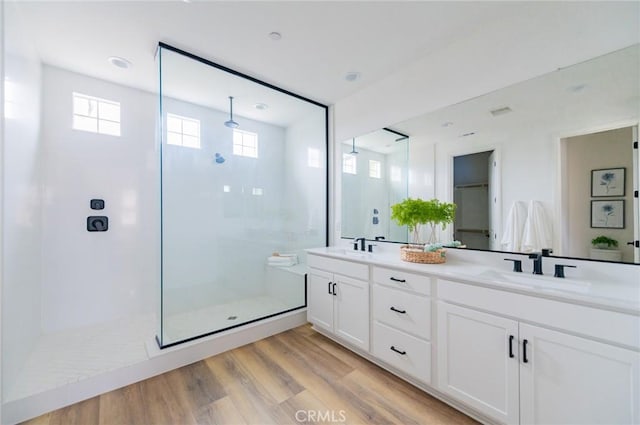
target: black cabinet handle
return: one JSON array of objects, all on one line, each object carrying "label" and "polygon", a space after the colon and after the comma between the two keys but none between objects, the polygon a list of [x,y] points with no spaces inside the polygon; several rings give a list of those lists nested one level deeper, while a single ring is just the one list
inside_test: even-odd
[{"label": "black cabinet handle", "polygon": [[332,282],[328,282],[328,293],[331,294],[332,294],[332,289],[331,291],[332,286]]},{"label": "black cabinet handle", "polygon": [[391,346],[390,349],[395,352],[402,355],[406,355],[406,351],[401,351],[397,349],[393,346]]},{"label": "black cabinet handle", "polygon": [[336,290],[336,283],[333,283],[333,286],[332,295],[336,296],[337,295]]},{"label": "black cabinet handle", "polygon": [[523,341],[523,363],[528,363],[527,354],[527,347],[528,341],[529,340],[525,339]]},{"label": "black cabinet handle", "polygon": [[513,350],[513,343],[514,337],[513,335],[509,335],[509,357],[512,358],[514,357]]},{"label": "black cabinet handle", "polygon": [[390,306],[390,310],[398,313],[405,314],[406,314],[406,310],[402,310],[396,309],[396,308],[392,306],[391,308]]},{"label": "black cabinet handle", "polygon": [[390,277],[390,280],[397,282],[404,283],[407,281],[404,279],[398,279],[394,277]]}]

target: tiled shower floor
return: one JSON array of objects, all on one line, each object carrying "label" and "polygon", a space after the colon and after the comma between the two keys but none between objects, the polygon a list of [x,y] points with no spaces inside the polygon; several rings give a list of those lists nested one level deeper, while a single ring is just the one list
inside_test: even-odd
[{"label": "tiled shower floor", "polygon": [[[108,372],[142,362],[149,358],[146,348],[146,343],[153,340],[156,334],[157,325],[154,315],[128,319],[42,336],[29,357],[16,383],[7,389],[5,401],[13,401]],[[169,316],[165,318],[165,341],[179,341],[190,337],[204,334],[216,329],[223,328],[290,308],[280,301],[267,296],[260,296]],[[229,316],[236,316],[236,320],[229,320]]]},{"label": "tiled shower floor", "polygon": [[215,305],[192,311],[165,316],[163,323],[164,345],[183,340],[195,336],[203,335],[218,329],[223,329],[255,319],[290,309],[295,306],[290,306],[279,300],[269,296],[259,296],[254,298],[244,299],[224,304]]}]

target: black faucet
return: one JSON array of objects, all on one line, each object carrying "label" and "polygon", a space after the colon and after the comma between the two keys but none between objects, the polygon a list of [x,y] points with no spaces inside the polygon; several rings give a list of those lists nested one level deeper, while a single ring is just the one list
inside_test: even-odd
[{"label": "black faucet", "polygon": [[385,240],[385,237],[383,236],[375,236],[375,241],[378,241]]},{"label": "black faucet", "polygon": [[363,237],[359,238],[354,239],[354,249],[357,250],[357,245],[359,241],[360,243],[360,250],[365,251],[365,243],[366,239]]},{"label": "black faucet", "polygon": [[533,274],[539,275],[543,275],[542,268],[542,260],[543,256],[542,253],[531,253],[533,254],[529,254],[529,258],[534,260],[533,261]]}]

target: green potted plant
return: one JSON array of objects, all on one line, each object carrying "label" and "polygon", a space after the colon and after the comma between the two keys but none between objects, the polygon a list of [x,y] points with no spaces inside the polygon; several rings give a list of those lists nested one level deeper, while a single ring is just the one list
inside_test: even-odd
[{"label": "green potted plant", "polygon": [[603,235],[593,238],[591,242],[594,248],[601,249],[610,249],[617,248],[618,246],[618,241],[616,240]]},{"label": "green potted plant", "polygon": [[430,235],[427,243],[432,244],[436,242],[436,227],[441,224],[443,231],[446,227],[446,225],[453,222],[455,218],[456,205],[453,203],[441,202],[437,199],[433,199],[426,201],[419,198],[416,199],[408,198],[401,202],[391,206],[392,213],[391,217],[398,225],[402,226],[406,225],[413,234],[413,244],[419,244],[420,230],[421,225],[428,225],[431,229]]}]

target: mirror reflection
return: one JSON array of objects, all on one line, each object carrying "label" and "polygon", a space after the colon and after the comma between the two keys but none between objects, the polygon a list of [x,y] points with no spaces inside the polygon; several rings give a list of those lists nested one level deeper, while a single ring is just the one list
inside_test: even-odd
[{"label": "mirror reflection", "polygon": [[407,197],[408,185],[408,153],[409,139],[407,135],[390,129],[381,129],[371,133],[344,141],[341,145],[342,155],[342,238],[355,238],[364,237],[371,240],[383,238],[387,241],[407,242],[407,226],[399,226],[390,219],[390,206],[401,201]]},{"label": "mirror reflection", "polygon": [[533,252],[548,248],[557,256],[640,263],[640,247],[633,246],[639,239],[638,199],[632,194],[639,189],[638,149],[632,147],[638,139],[637,128],[640,110],[640,47],[635,45],[630,47],[394,125],[398,129],[411,135],[415,143],[434,144],[434,197],[458,204],[458,218],[450,233],[441,235],[442,240],[453,238],[460,240],[470,248],[520,252]]}]

